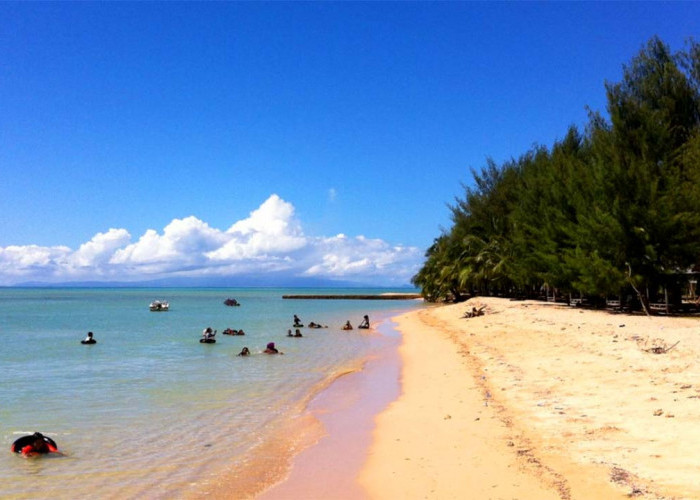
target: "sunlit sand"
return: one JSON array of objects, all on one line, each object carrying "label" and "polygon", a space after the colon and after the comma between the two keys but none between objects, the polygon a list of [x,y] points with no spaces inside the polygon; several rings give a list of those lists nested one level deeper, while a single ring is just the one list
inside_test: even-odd
[{"label": "sunlit sand", "polygon": [[[572,308],[563,305],[489,298],[409,313],[399,318],[399,327],[405,337],[401,349],[403,394],[378,416],[373,445],[359,479],[371,498],[516,498],[523,499],[570,498],[700,498],[700,484],[697,480],[697,449],[700,444],[699,319],[631,316]],[[461,316],[473,306],[486,305],[484,316],[466,319]]]}]

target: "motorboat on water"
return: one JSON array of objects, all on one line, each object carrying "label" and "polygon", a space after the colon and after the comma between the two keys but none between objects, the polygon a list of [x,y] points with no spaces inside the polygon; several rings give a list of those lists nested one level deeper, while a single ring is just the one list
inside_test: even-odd
[{"label": "motorboat on water", "polygon": [[154,300],[156,301],[151,302],[149,306],[150,311],[159,312],[164,312],[169,310],[169,303],[166,301]]}]

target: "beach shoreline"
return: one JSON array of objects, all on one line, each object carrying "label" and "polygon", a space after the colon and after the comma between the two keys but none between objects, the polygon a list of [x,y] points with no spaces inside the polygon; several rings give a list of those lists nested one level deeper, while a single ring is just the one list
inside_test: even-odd
[{"label": "beach shoreline", "polygon": [[[517,498],[521,500],[657,498],[700,499],[700,486],[696,485],[695,449],[700,442],[700,386],[693,383],[700,370],[700,339],[695,338],[700,318],[648,317],[574,308],[559,304],[480,297],[461,304],[429,306],[393,317],[391,327],[399,338],[382,355],[367,361],[361,369],[337,378],[310,400],[305,415],[317,424],[315,437],[300,448],[274,483],[252,495],[259,499],[326,498],[349,500],[396,498]],[[358,403],[369,392],[369,387],[395,384],[384,391],[381,404]],[[464,318],[465,311],[484,306],[485,316]]]},{"label": "beach shoreline", "polygon": [[335,500],[358,500],[368,498],[364,488],[356,481],[371,444],[375,417],[399,396],[400,388],[399,380],[401,364],[398,352],[401,336],[395,329],[391,320],[383,320],[371,335],[381,334],[389,342],[364,363],[361,369],[336,379],[310,401],[306,411],[324,428],[322,434],[317,441],[301,451],[292,458],[289,469],[284,478],[257,496],[258,500],[284,500],[300,498],[331,498]]},{"label": "beach shoreline", "polygon": [[268,500],[298,498],[327,498],[353,500],[367,497],[355,479],[363,464],[371,442],[375,416],[398,396],[400,360],[397,349],[402,337],[393,327],[390,319],[396,312],[386,311],[382,313],[374,312],[372,329],[351,331],[346,335],[364,335],[376,346],[367,358],[353,361],[318,384],[299,405],[292,418],[274,429],[269,429],[259,447],[253,450],[244,468],[216,473],[186,497],[190,498],[224,499],[231,498],[254,498]]},{"label": "beach shoreline", "polygon": [[[700,343],[696,334],[700,321],[696,318],[630,316],[533,301],[481,298],[460,304],[432,307],[396,317],[402,336],[402,394],[378,417],[373,442],[359,479],[369,498],[506,498],[533,499],[700,498],[700,488],[696,480],[696,452],[700,439],[700,385],[693,385],[700,370]],[[485,316],[464,319],[465,311],[485,306]]]}]

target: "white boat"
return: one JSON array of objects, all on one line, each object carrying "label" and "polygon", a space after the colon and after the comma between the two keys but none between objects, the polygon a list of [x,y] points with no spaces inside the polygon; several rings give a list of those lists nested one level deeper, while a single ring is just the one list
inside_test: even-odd
[{"label": "white boat", "polygon": [[156,301],[151,302],[149,306],[150,311],[160,312],[164,312],[169,310],[169,303],[166,301],[154,300]]}]

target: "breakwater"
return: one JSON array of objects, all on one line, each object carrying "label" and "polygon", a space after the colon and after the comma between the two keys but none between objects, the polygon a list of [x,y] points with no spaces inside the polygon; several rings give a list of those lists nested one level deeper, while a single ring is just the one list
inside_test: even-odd
[{"label": "breakwater", "polygon": [[301,299],[324,300],[413,300],[422,298],[420,294],[416,293],[388,293],[386,294],[312,294],[303,294],[283,295],[282,299]]}]

